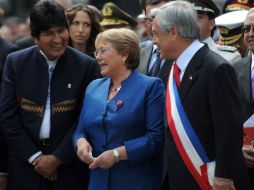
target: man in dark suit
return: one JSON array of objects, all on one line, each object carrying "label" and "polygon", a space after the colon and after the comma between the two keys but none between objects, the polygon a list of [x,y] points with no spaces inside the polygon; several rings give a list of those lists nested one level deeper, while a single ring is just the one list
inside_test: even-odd
[{"label": "man in dark suit", "polygon": [[239,96],[239,90],[237,84],[237,79],[233,67],[223,58],[211,50],[204,44],[199,41],[199,25],[197,15],[195,10],[193,4],[185,1],[173,1],[165,5],[156,16],[153,25],[153,40],[161,50],[161,56],[175,61],[171,69],[168,86],[166,104],[166,108],[167,122],[165,143],[164,160],[163,188],[172,190],[189,189],[193,190],[206,189],[214,189],[218,190],[227,189],[231,190],[238,189],[249,189],[249,184],[242,151],[242,113]]},{"label": "man in dark suit", "polygon": [[[0,133],[0,190],[5,189],[6,184],[7,180],[8,166],[8,148],[3,136],[2,135],[1,131]],[[0,50],[1,48],[0,55],[0,85],[2,81],[2,74],[4,66],[5,61],[8,54],[12,52],[17,50],[17,48],[15,45],[0,37]],[[1,93],[1,89],[0,91]]]},{"label": "man in dark suit", "polygon": [[[241,94],[241,102],[244,112],[244,121],[246,121],[250,116],[254,114],[254,103],[253,99],[254,95],[254,63],[253,58],[254,48],[253,44],[254,34],[253,28],[254,18],[254,8],[250,9],[245,20],[243,34],[244,32],[244,41],[247,47],[251,52],[252,53],[248,56],[235,63],[234,67],[237,75]],[[253,190],[254,188],[254,149],[252,145],[244,145],[243,150],[244,155],[247,167],[248,167],[248,171],[252,187]]]},{"label": "man in dark suit", "polygon": [[8,165],[8,149],[5,141],[3,136],[1,132],[0,133],[0,190],[4,190],[6,189],[7,181]]},{"label": "man in dark suit", "polygon": [[[166,87],[169,72],[172,64],[172,61],[160,59],[159,48],[157,51],[157,45],[153,44],[152,40],[148,40],[146,41],[145,41],[140,44],[141,50],[140,59],[140,63],[137,69],[140,72],[146,75],[158,77],[162,79]],[[151,0],[147,0],[144,7],[143,8],[145,12],[146,18],[146,24],[148,32],[148,33],[152,38],[152,25],[153,19],[158,11],[159,10],[158,8],[164,4],[168,2],[168,0],[155,0],[157,1]],[[155,63],[157,62],[158,66],[158,71],[153,72],[153,71],[156,66]],[[159,61],[158,63],[157,60],[158,57]]]},{"label": "man in dark suit", "polygon": [[87,177],[87,170],[83,164],[77,158],[71,143],[71,137],[79,115],[84,91],[89,82],[98,77],[98,72],[95,60],[67,46],[69,37],[67,22],[63,8],[58,4],[52,1],[44,0],[37,3],[32,10],[30,17],[30,22],[31,34],[34,38],[37,45],[11,54],[7,58],[3,76],[2,91],[0,98],[0,117],[1,129],[12,149],[11,152],[8,187],[11,190],[25,190],[29,189],[38,190],[66,190],[73,189],[77,190],[86,189]]},{"label": "man in dark suit", "polygon": [[7,56],[8,54],[17,50],[18,49],[17,46],[16,46],[10,42],[0,37],[0,50],[1,48],[0,55],[0,84],[2,80],[2,73],[4,68],[4,64]]}]

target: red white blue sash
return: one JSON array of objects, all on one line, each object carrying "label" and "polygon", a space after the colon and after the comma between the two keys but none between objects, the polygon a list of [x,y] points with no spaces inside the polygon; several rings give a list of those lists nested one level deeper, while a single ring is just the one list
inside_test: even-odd
[{"label": "red white blue sash", "polygon": [[175,80],[173,76],[173,66],[172,68],[169,77],[166,98],[166,105],[167,113],[168,125],[173,137],[178,150],[186,166],[202,190],[211,190],[214,178],[215,168],[215,161],[210,161],[201,143],[191,125],[186,114],[181,102]]}]

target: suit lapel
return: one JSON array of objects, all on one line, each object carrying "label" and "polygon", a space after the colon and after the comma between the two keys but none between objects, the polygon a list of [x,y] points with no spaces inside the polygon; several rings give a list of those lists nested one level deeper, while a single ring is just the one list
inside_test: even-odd
[{"label": "suit lapel", "polygon": [[184,73],[184,75],[182,79],[179,91],[179,93],[182,101],[185,97],[192,86],[198,77],[198,70],[201,66],[202,68],[202,58],[204,54],[208,51],[208,47],[205,45],[195,53],[195,54],[189,63]]}]

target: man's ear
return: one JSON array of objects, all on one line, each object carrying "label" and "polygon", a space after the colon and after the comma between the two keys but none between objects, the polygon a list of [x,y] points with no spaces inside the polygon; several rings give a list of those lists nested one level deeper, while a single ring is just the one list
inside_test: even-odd
[{"label": "man's ear", "polygon": [[171,36],[172,41],[173,40],[175,40],[179,37],[179,33],[176,27],[177,26],[172,26],[169,32]]},{"label": "man's ear", "polygon": [[209,29],[212,31],[214,29],[215,25],[215,19],[211,19],[210,21],[209,19]]}]

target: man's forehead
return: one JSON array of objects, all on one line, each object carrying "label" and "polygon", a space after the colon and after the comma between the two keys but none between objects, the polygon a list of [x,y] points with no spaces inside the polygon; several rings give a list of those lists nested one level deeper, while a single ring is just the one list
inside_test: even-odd
[{"label": "man's forehead", "polygon": [[250,13],[249,13],[246,18],[244,24],[245,22],[245,24],[249,22],[254,21],[254,12]]}]

